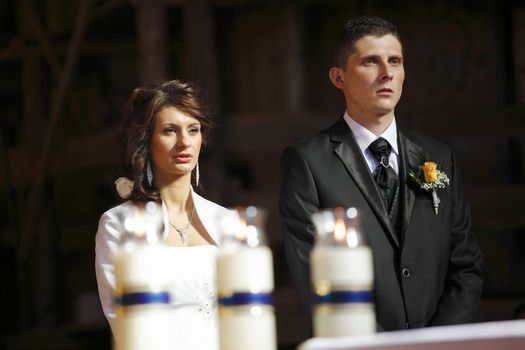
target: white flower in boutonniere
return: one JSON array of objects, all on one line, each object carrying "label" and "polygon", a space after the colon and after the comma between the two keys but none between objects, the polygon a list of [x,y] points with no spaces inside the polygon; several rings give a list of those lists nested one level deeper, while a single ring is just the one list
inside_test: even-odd
[{"label": "white flower in boutonniere", "polygon": [[129,198],[132,192],[134,184],[134,182],[125,177],[118,177],[120,178],[116,179],[114,183],[115,183],[116,189],[118,193],[121,198],[125,199]]},{"label": "white flower in boutonniere", "polygon": [[436,189],[440,188],[444,188],[449,185],[450,181],[447,175],[442,171],[437,169],[437,164],[429,161],[425,161],[420,167],[417,175],[412,172],[408,174],[419,184],[421,189],[431,192],[432,196],[432,200],[435,213],[437,216],[439,207],[440,200],[437,194]]}]

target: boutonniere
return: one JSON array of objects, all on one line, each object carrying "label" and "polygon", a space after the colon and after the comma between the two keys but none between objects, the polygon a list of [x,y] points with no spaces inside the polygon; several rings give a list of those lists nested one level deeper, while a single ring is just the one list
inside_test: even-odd
[{"label": "boutonniere", "polygon": [[435,162],[427,161],[428,157],[424,157],[422,163],[419,167],[417,173],[411,172],[409,174],[423,190],[431,192],[433,205],[435,213],[437,216],[439,207],[440,200],[437,194],[436,189],[440,188],[444,188],[449,185],[450,181],[446,173],[442,171],[437,169],[437,165]]}]

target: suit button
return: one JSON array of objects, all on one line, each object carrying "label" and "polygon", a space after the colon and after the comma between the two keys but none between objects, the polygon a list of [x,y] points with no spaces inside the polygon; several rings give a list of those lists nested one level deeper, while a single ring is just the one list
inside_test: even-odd
[{"label": "suit button", "polygon": [[410,270],[406,268],[405,267],[402,271],[403,276],[405,277],[409,277],[411,274]]}]

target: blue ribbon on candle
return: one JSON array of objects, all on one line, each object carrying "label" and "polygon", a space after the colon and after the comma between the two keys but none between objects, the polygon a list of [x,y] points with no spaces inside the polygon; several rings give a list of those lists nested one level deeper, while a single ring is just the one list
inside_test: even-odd
[{"label": "blue ribbon on candle", "polygon": [[316,295],[316,303],[319,304],[331,303],[335,304],[352,303],[373,303],[373,295],[372,291],[334,291],[325,295]]},{"label": "blue ribbon on candle", "polygon": [[170,297],[169,292],[137,292],[133,293],[126,293],[119,297],[115,297],[115,304],[123,306],[139,305],[148,304],[168,304],[170,301]]},{"label": "blue ribbon on candle", "polygon": [[223,297],[219,297],[219,304],[223,306],[235,306],[244,305],[255,304],[272,305],[272,297],[270,293],[234,293],[231,295]]}]

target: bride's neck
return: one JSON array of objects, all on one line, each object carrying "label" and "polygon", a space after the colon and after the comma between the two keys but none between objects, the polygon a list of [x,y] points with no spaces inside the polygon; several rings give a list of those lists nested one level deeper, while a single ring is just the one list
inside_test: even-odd
[{"label": "bride's neck", "polygon": [[190,206],[191,202],[191,198],[190,194],[191,190],[190,177],[183,177],[167,183],[165,183],[159,186],[159,190],[161,198],[163,202],[170,211],[181,212],[187,210]]}]

